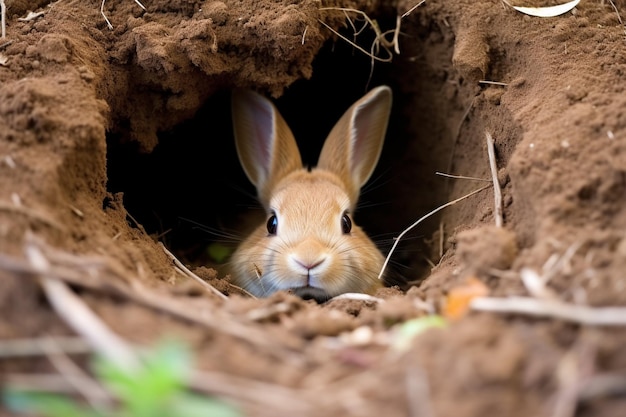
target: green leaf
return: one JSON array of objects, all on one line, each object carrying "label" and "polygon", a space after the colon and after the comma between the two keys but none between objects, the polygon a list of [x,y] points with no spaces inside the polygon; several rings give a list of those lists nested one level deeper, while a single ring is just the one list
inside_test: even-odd
[{"label": "green leaf", "polygon": [[183,344],[174,340],[164,340],[156,346],[155,350],[151,352],[146,356],[145,361],[146,367],[151,374],[150,377],[155,377],[162,378],[169,381],[183,382],[188,377],[191,367],[191,351]]},{"label": "green leaf", "polygon": [[223,263],[233,251],[233,249],[225,246],[218,243],[211,243],[207,248],[207,252],[210,258],[215,261],[219,263]]},{"label": "green leaf", "polygon": [[394,348],[400,350],[405,350],[409,348],[411,342],[415,337],[429,329],[436,328],[442,328],[447,325],[447,321],[442,317],[438,315],[430,315],[421,317],[407,321],[398,326],[393,345]]},{"label": "green leaf", "polygon": [[95,363],[96,374],[108,388],[118,396],[133,417],[147,417],[161,414],[153,414],[164,408],[170,399],[184,388],[184,381],[191,369],[191,355],[189,350],[181,343],[169,339],[160,343],[152,350],[146,352],[142,358],[142,366],[137,369],[125,369],[103,358],[99,358]]},{"label": "green leaf", "polygon": [[165,340],[141,356],[141,366],[134,368],[124,368],[103,357],[94,357],[93,366],[97,379],[119,399],[119,406],[117,410],[105,416],[93,410],[79,406],[74,400],[56,395],[4,389],[3,398],[6,406],[14,412],[36,414],[47,417],[229,417],[237,417],[241,415],[234,407],[214,399],[190,393],[186,390],[185,380],[191,371],[191,350],[183,343],[172,340]]}]

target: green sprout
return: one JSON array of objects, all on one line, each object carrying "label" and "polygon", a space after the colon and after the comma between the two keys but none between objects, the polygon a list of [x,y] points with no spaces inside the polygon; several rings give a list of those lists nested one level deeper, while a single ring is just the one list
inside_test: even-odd
[{"label": "green sprout", "polygon": [[97,409],[78,403],[76,399],[67,396],[7,388],[3,389],[3,400],[6,407],[13,412],[48,417],[173,417],[236,417],[242,415],[231,406],[217,400],[191,392],[186,387],[185,382],[191,371],[191,354],[187,347],[180,343],[169,341],[158,345],[144,356],[140,368],[128,369],[101,357],[94,357],[93,368],[96,379],[117,399],[115,409]]},{"label": "green sprout", "polygon": [[398,326],[395,338],[393,343],[393,347],[398,350],[403,351],[408,350],[413,340],[419,335],[430,329],[437,328],[444,328],[448,325],[446,319],[438,315],[429,315],[409,320]]},{"label": "green sprout", "polygon": [[233,251],[233,249],[218,243],[211,243],[207,248],[207,252],[211,259],[216,262],[221,263],[225,261],[230,255]]}]

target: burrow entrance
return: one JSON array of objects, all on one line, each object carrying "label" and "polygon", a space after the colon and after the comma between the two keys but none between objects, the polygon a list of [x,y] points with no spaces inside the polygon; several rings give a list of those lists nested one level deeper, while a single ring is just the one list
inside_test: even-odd
[{"label": "burrow entrance", "polygon": [[[452,67],[453,37],[449,29],[433,23],[428,26],[413,23],[405,25],[401,54],[391,63],[376,63],[370,79],[371,60],[340,39],[327,42],[315,59],[312,79],[296,81],[275,104],[292,129],[300,147],[305,164],[314,164],[327,134],[343,112],[371,86],[388,83],[394,91],[394,106],[383,154],[372,178],[362,191],[359,210],[354,216],[386,255],[398,233],[418,218],[460,192],[449,180],[435,174],[457,169],[453,160],[462,124],[473,126],[465,110],[477,91],[465,86]],[[142,153],[136,143],[120,141],[121,136],[112,134],[108,136],[108,190],[114,193],[123,192],[125,209],[155,238],[162,241],[181,259],[190,264],[213,266],[220,272],[220,263],[212,257],[210,247],[233,249],[263,215],[254,197],[255,191],[245,176],[237,158],[233,140],[230,111],[230,90],[225,88],[212,96],[197,110],[195,117],[159,135],[159,143],[151,153]],[[448,244],[444,239],[460,226],[456,219],[470,220],[471,215],[448,216],[444,225],[440,215],[433,216],[413,231],[394,252],[388,283],[405,286],[425,278],[441,257]],[[379,22],[390,27],[395,24],[395,13],[392,19],[378,18]],[[473,165],[466,155],[461,160],[461,170]]]}]

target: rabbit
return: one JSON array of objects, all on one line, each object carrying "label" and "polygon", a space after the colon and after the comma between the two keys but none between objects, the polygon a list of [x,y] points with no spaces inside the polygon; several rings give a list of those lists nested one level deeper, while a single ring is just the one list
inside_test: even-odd
[{"label": "rabbit", "polygon": [[232,255],[232,282],[258,297],[265,297],[281,290],[292,292],[304,299],[314,299],[320,303],[345,292],[373,293],[383,285],[378,276],[384,261],[382,253],[352,219],[361,188],[369,179],[378,161],[384,141],[391,109],[392,93],[388,86],[378,86],[362,97],[347,110],[333,128],[325,141],[316,168],[304,168],[300,153],[292,132],[272,102],[261,95],[249,90],[235,90],[232,94],[232,117],[237,154],[246,175],[256,188],[258,199],[266,211],[267,221],[254,230],[238,247]]}]

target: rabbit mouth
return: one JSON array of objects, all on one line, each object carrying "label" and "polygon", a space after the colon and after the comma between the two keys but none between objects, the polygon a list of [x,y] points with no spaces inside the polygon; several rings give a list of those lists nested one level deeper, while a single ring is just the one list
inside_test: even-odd
[{"label": "rabbit mouth", "polygon": [[327,301],[331,298],[331,295],[321,288],[309,286],[303,286],[301,287],[292,288],[291,291],[296,295],[305,300],[308,300],[312,299],[321,304]]}]

